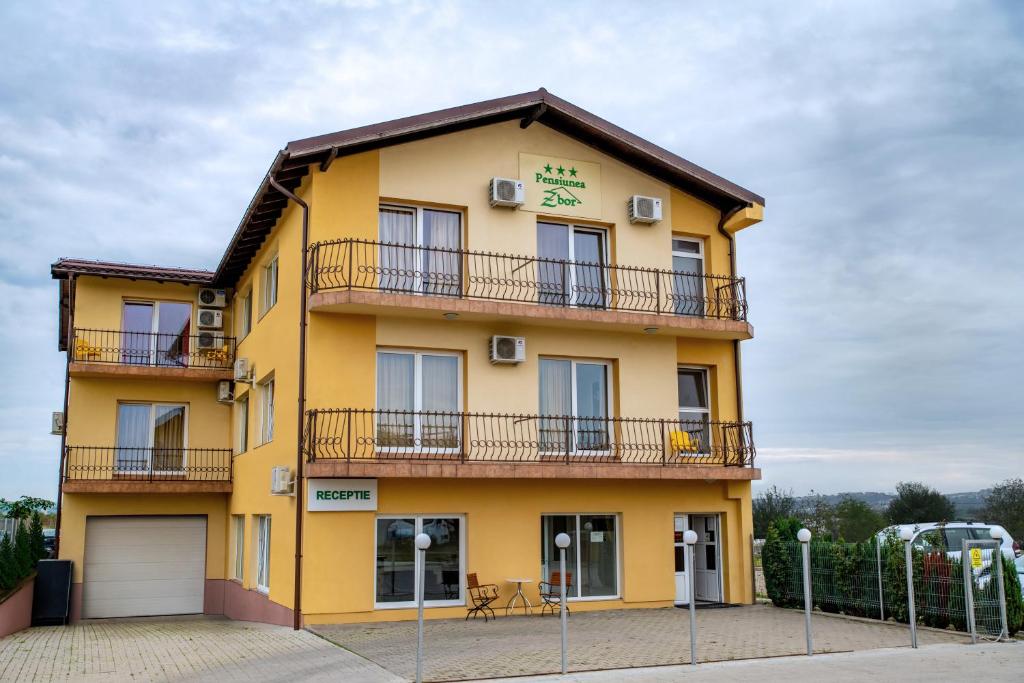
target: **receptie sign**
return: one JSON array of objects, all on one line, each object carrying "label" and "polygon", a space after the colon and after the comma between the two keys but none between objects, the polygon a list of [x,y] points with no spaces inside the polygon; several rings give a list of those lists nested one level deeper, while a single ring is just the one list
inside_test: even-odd
[{"label": "receptie sign", "polygon": [[307,479],[308,484],[307,493],[307,510],[311,512],[330,511],[375,511],[377,507],[377,479]]},{"label": "receptie sign", "polygon": [[601,167],[597,163],[533,154],[519,153],[519,174],[524,183],[526,194],[523,209],[541,213],[601,219]]}]

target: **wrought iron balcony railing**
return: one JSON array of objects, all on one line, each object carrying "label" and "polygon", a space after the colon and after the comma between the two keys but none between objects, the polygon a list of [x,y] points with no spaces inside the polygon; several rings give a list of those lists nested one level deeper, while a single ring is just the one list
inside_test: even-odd
[{"label": "wrought iron balcony railing", "polygon": [[360,290],[488,300],[745,321],[748,317],[744,278],[726,276],[462,250],[345,239],[313,243],[308,252],[311,291]]},{"label": "wrought iron balcony railing", "polygon": [[644,418],[590,418],[586,417],[348,409],[307,410],[306,439],[309,462],[340,460],[352,461],[411,460],[471,462],[642,464],[646,465],[696,465],[753,466],[755,451],[750,423]]},{"label": "wrought iron balcony railing", "polygon": [[235,351],[235,338],[212,332],[201,332],[197,334],[172,334],[75,328],[72,348],[73,360],[84,362],[170,368],[231,369],[234,363]]},{"label": "wrought iron balcony railing", "polygon": [[232,449],[108,447],[103,446],[66,446],[64,480],[171,481],[231,482],[232,478]]}]

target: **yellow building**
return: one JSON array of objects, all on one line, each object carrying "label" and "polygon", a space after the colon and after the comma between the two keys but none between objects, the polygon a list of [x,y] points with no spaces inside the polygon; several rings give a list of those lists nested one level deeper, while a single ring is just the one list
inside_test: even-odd
[{"label": "yellow building", "polygon": [[[68,359],[58,556],[74,561],[74,618],[205,612],[285,624],[407,619],[414,616],[416,577],[422,575],[428,618],[461,617],[472,604],[466,575],[499,587],[498,613],[519,589],[536,609],[558,560],[553,536],[567,531],[571,610],[665,606],[690,600],[682,564],[682,531],[698,531],[694,577],[697,601],[752,603],[751,480],[759,478],[750,425],[743,421],[739,342],[751,338],[743,280],[735,271],[735,233],[762,218],[764,199],[542,90],[288,143],[277,155],[214,272],[62,259],[51,270],[60,283],[61,347]],[[433,544],[422,557],[412,549],[416,533],[427,533]]]}]

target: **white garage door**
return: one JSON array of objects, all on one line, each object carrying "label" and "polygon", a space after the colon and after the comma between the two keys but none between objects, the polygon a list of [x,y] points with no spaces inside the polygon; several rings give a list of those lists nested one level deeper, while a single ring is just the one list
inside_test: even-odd
[{"label": "white garage door", "polygon": [[108,517],[87,519],[83,596],[83,618],[95,618],[202,613],[205,581],[206,518],[202,517]]}]

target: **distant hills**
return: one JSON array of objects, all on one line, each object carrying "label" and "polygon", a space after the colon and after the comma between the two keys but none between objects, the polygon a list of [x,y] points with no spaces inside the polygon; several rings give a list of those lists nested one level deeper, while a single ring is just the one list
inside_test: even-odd
[{"label": "distant hills", "polygon": [[[984,499],[991,491],[990,488],[977,491],[945,494],[956,506],[958,518],[968,521],[980,515],[980,511],[984,506]],[[884,511],[896,494],[879,492],[845,492],[836,494],[822,494],[821,498],[831,505],[835,505],[844,498],[848,497],[865,502],[872,508],[880,512]],[[797,505],[804,506],[813,503],[818,496],[814,495],[796,497]]]}]

